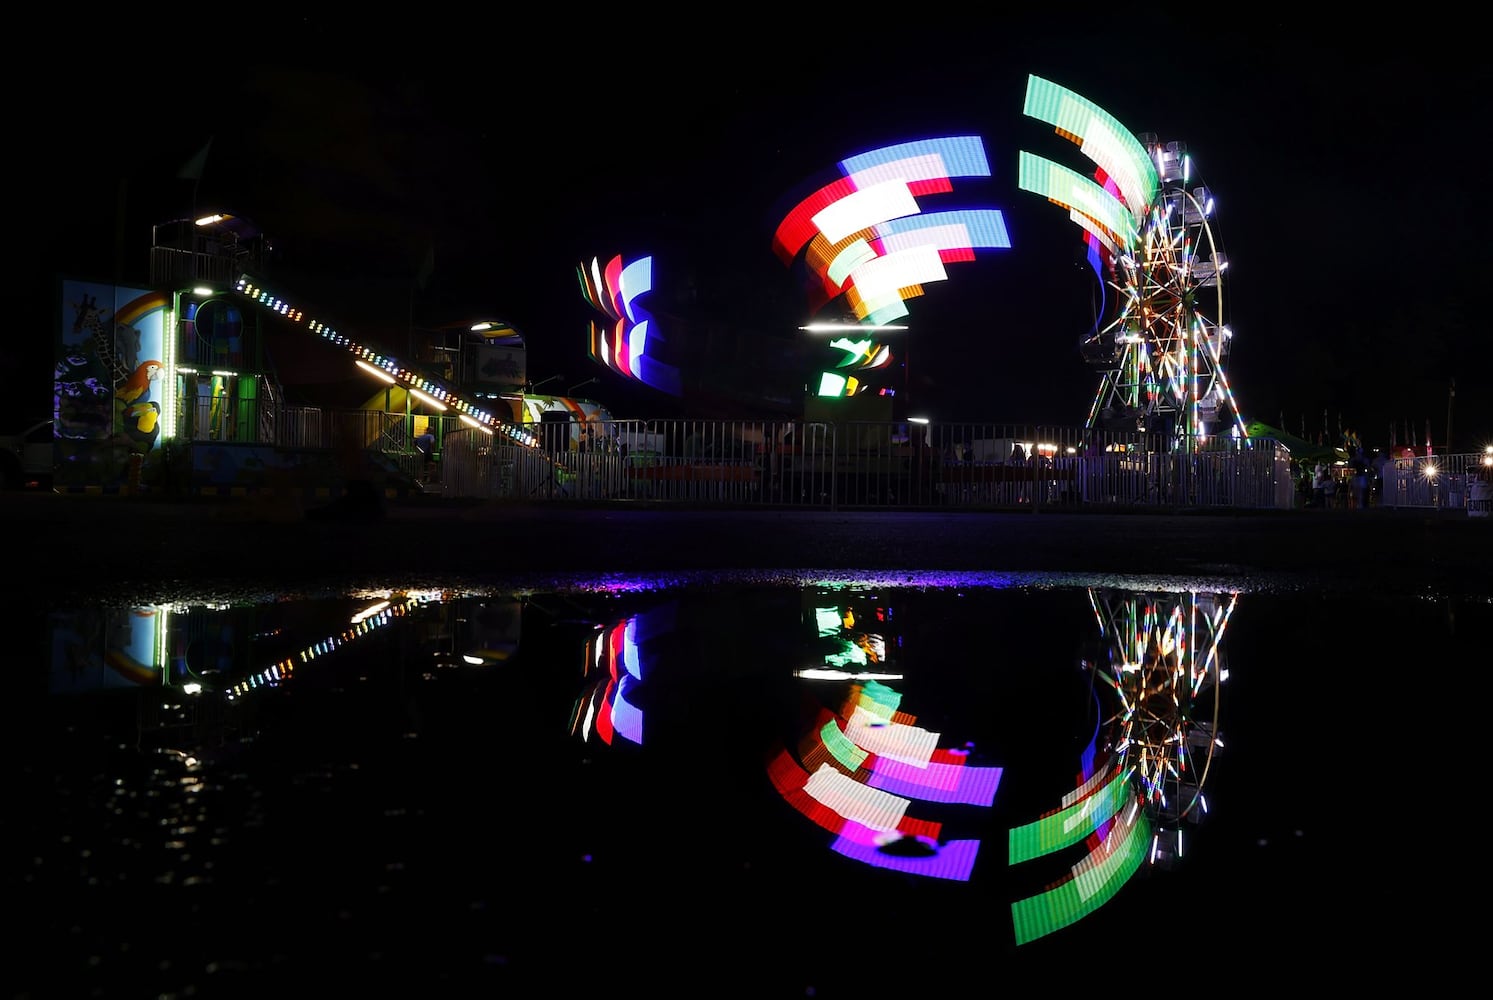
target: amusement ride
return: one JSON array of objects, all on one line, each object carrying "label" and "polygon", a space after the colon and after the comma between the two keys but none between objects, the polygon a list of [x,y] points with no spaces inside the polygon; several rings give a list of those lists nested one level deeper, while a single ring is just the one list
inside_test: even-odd
[{"label": "amusement ride", "polygon": [[1165,432],[1169,445],[1187,452],[1207,447],[1211,438],[1242,439],[1248,437],[1224,369],[1233,332],[1223,323],[1223,274],[1228,262],[1216,243],[1211,220],[1214,206],[1211,192],[1193,178],[1191,157],[1181,142],[1161,142],[1151,132],[1134,136],[1106,111],[1059,85],[1031,75],[1023,112],[1054,126],[1058,134],[1078,145],[1097,166],[1092,180],[1039,155],[1021,152],[1018,186],[1070,209],[1070,219],[1084,229],[1089,261],[1100,281],[1103,302],[1093,327],[1080,343],[1084,358],[1102,373],[1086,422],[1089,429],[1133,429]]}]

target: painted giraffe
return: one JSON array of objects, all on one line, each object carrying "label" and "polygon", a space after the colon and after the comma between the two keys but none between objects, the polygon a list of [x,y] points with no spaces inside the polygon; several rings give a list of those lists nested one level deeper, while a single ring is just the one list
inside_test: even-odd
[{"label": "painted giraffe", "polygon": [[112,383],[116,387],[129,378],[134,367],[133,358],[121,358],[116,348],[116,326],[98,305],[96,296],[84,295],[82,303],[72,303],[75,313],[73,332],[75,337],[82,335],[91,339],[97,354],[106,369],[111,373]]}]

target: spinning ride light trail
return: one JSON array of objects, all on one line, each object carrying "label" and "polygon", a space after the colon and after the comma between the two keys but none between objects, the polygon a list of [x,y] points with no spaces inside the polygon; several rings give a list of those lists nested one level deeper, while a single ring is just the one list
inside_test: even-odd
[{"label": "spinning ride light trail", "polygon": [[1223,324],[1222,274],[1228,263],[1216,246],[1211,220],[1214,200],[1205,186],[1192,186],[1191,160],[1181,142],[1162,143],[1148,133],[1137,139],[1104,110],[1065,88],[1034,75],[1029,77],[1023,113],[1054,126],[1059,135],[1077,144],[1097,166],[1093,180],[1028,151],[1020,154],[1018,186],[1069,209],[1071,219],[1084,230],[1090,260],[1102,286],[1114,291],[1113,303],[1081,342],[1085,357],[1103,372],[1087,421],[1088,428],[1158,430],[1190,452],[1221,431],[1239,439],[1247,437],[1224,367],[1233,333]]},{"label": "spinning ride light trail", "polygon": [[588,353],[591,359],[622,375],[674,396],[682,395],[682,378],[678,367],[659,360],[657,345],[667,339],[657,330],[654,318],[638,301],[654,290],[653,256],[646,256],[627,261],[615,254],[603,268],[598,257],[576,268],[582,294],[588,304],[608,318],[606,325],[590,322]]},{"label": "spinning ride light trail", "polygon": [[[840,176],[799,201],[776,226],[772,250],[786,267],[800,269],[805,275],[811,316],[838,300],[864,329],[891,329],[888,323],[910,315],[905,301],[922,295],[926,284],[948,279],[947,264],[974,261],[976,251],[1010,249],[1011,243],[1001,211],[989,207],[925,211],[921,200],[951,193],[956,179],[989,177],[991,173],[982,138],[971,134],[912,141],[875,149],[842,160],[835,166]],[[822,373],[817,395],[853,395],[871,388],[853,373],[888,368],[894,359],[889,347],[875,339],[863,341],[847,338],[831,346],[842,352],[830,370]]]}]

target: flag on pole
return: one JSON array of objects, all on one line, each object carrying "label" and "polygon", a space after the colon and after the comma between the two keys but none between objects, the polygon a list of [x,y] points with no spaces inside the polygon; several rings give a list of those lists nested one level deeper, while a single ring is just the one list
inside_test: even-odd
[{"label": "flag on pole", "polygon": [[213,140],[213,136],[209,136],[206,142],[178,171],[176,175],[178,179],[200,181],[202,177]]}]

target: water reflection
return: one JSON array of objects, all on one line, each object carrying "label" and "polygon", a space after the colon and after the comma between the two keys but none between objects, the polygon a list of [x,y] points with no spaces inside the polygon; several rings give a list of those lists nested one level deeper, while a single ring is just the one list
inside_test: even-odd
[{"label": "water reflection", "polygon": [[[1027,962],[1046,967],[1134,932],[1209,913],[1210,934],[1248,930],[1249,948],[1274,956],[1321,950],[1308,933],[1322,919],[1341,929],[1367,919],[1335,874],[1334,812],[1281,774],[1279,755],[1301,720],[1278,685],[1279,665],[1341,655],[1343,610],[1326,599],[1185,590],[963,586],[947,577],[892,586],[849,578],[796,587],[636,586],[481,594],[415,589],[246,605],[200,603],[54,610],[46,619],[47,683],[17,721],[28,743],[13,834],[22,837],[22,903],[67,961],[24,971],[19,996],[71,992],[184,994],[227,982],[267,986],[350,964],[375,983],[393,974],[452,989],[563,975],[598,925],[633,927],[628,965],[651,980],[690,976],[680,951],[762,983],[761,995],[839,995],[893,973],[843,956],[835,935],[885,934],[886,961],[928,986]],[[1493,617],[1487,604],[1421,601],[1393,609],[1393,627],[1356,653],[1366,675],[1404,656],[1456,663],[1472,654]],[[793,926],[808,921],[813,947],[785,947]],[[1238,642],[1248,666],[1232,682],[1227,655]],[[1267,899],[1275,908],[1267,932],[1250,917]],[[1369,621],[1390,611],[1357,605],[1346,612]]]},{"label": "water reflection", "polygon": [[1084,852],[1060,883],[1012,905],[1016,942],[1021,945],[1084,917],[1111,899],[1144,863],[1173,863],[1184,854],[1183,820],[1197,821],[1206,807],[1203,788],[1215,749],[1222,745],[1217,729],[1221,684],[1226,678],[1222,640],[1238,594],[1158,594],[1095,592],[1088,591],[1108,658],[1102,663],[1085,663],[1113,698],[1112,706],[1098,705],[1095,715],[1103,720],[1081,756],[1078,787],[1063,796],[1060,806],[1037,820],[1010,831],[1010,864],[1016,865],[1083,843]]}]

